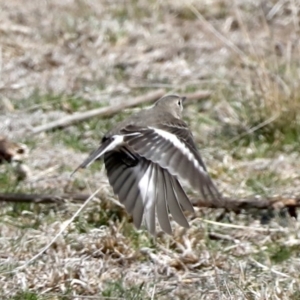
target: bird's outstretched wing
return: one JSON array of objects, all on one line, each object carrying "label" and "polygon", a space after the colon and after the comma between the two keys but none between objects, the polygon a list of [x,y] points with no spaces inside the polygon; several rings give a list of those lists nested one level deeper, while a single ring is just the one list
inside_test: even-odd
[{"label": "bird's outstretched wing", "polygon": [[101,158],[105,153],[113,150],[116,148],[120,147],[120,146],[123,142],[123,136],[121,135],[116,135],[103,139],[99,147],[88,156],[71,174],[72,177],[80,168],[86,168],[96,160]]},{"label": "bird's outstretched wing", "polygon": [[170,212],[174,220],[183,227],[189,227],[188,223],[183,213],[182,208],[186,210],[193,211],[193,207],[177,179],[173,176],[165,169],[161,168],[158,164],[152,162],[143,157],[138,156],[138,162],[134,159],[131,164],[127,161],[131,159],[128,158],[122,147],[119,151],[115,151],[107,152],[104,156],[105,165],[109,181],[114,191],[118,196],[120,201],[125,207],[128,213],[132,214],[135,226],[139,229],[144,214],[146,225],[151,234],[155,234],[155,211],[156,211],[159,223],[162,229],[170,235],[172,231],[169,219],[168,212]]},{"label": "bird's outstretched wing", "polygon": [[[205,166],[195,145],[192,137],[188,129],[184,127],[172,126],[169,124],[163,124],[159,126],[138,127],[130,125],[126,127],[122,132],[124,135],[124,141],[139,155],[157,164],[162,168],[168,170],[172,175],[177,177],[181,180],[186,182],[197,191],[202,194],[203,199],[212,202],[217,202],[221,200],[221,196],[206,170]],[[135,132],[135,135],[131,135],[130,132]],[[183,122],[179,124],[185,124]]]}]

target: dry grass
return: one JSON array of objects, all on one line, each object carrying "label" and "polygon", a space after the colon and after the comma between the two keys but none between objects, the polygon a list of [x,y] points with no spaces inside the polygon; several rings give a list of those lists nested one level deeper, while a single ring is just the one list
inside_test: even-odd
[{"label": "dry grass", "polygon": [[94,1],[90,0],[50,1],[32,1],[25,4],[19,0],[0,3],[0,112],[0,133],[30,146],[30,154],[24,163],[30,169],[26,178],[21,180],[10,165],[0,165],[0,191],[13,191],[54,193],[71,192],[93,192],[100,186],[100,192],[47,250],[30,264],[25,264],[47,245],[74,215],[80,206],[73,204],[49,205],[0,203],[0,299],[283,299],[300,299],[299,223],[284,212],[263,212],[245,211],[238,215],[199,208],[194,215],[188,216],[192,224],[190,230],[183,230],[174,224],[174,237],[159,234],[154,241],[146,232],[135,230],[128,215],[118,206],[107,181],[102,165],[98,164],[70,179],[69,174],[96,145],[105,131],[132,111],[104,120],[92,120],[64,129],[32,136],[31,128],[72,113],[122,101],[154,89],[164,87],[169,91],[182,94],[203,88],[213,90],[213,96],[205,102],[190,104],[185,110],[185,119],[189,122],[211,174],[225,195],[232,196],[289,194],[299,195],[299,89],[299,1],[209,1]]}]

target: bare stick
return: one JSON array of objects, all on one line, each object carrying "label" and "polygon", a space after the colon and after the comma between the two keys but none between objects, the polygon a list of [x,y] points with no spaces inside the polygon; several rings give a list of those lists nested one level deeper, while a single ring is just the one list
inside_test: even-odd
[{"label": "bare stick", "polygon": [[200,91],[196,91],[193,93],[185,94],[185,95],[187,98],[184,103],[187,104],[193,101],[199,100],[203,100],[206,99],[211,96],[212,92],[208,90],[198,90]]},{"label": "bare stick", "polygon": [[214,203],[203,200],[195,199],[190,200],[194,206],[212,208],[224,208],[228,211],[240,212],[241,210],[258,209],[256,210],[263,209],[274,209],[278,210],[280,209],[287,208],[290,216],[297,218],[297,214],[296,209],[300,207],[300,197],[289,197],[291,198],[283,197],[265,198],[252,196],[254,197],[250,197],[242,199],[235,199],[227,197],[222,198],[222,201]]},{"label": "bare stick", "polygon": [[82,203],[83,202],[91,195],[85,194],[64,194],[60,195],[40,194],[24,194],[18,193],[14,194],[14,193],[10,194],[10,193],[6,194],[0,193],[0,201],[6,202],[23,203],[42,203],[46,204],[53,203],[61,203],[65,200]]},{"label": "bare stick", "polygon": [[95,109],[80,113],[76,113],[70,116],[65,117],[61,119],[54,121],[44,125],[38,126],[31,131],[35,134],[45,131],[51,130],[55,128],[60,128],[64,127],[69,126],[77,122],[83,121],[92,117],[99,116],[109,116],[117,113],[127,108],[139,105],[143,103],[152,102],[162,97],[165,93],[165,89],[159,89],[159,90],[147,94],[122,103],[118,105],[111,106]]},{"label": "bare stick", "polygon": [[[238,212],[242,210],[255,209],[259,210],[262,209],[280,209],[287,208],[290,215],[297,218],[296,208],[300,208],[300,197],[287,198],[285,197],[268,198],[254,197],[250,197],[243,199],[236,199],[225,197],[221,201],[214,203],[208,201],[196,199],[191,199],[192,204],[197,207],[218,208],[222,208],[228,211],[233,211]],[[0,193],[0,202],[27,203],[41,203],[46,204],[57,203],[61,203],[64,201],[76,202],[81,203],[85,201],[90,195],[88,194],[63,194],[59,195],[43,194],[10,194]]]}]

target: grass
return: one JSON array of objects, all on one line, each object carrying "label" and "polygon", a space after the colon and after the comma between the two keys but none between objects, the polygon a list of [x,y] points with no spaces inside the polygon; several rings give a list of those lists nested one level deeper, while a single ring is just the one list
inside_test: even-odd
[{"label": "grass", "polygon": [[14,296],[9,298],[9,300],[43,300],[47,298],[43,297],[42,297],[37,294],[33,292],[27,291],[23,291],[25,292],[19,292]]},{"label": "grass", "polygon": [[[9,123],[11,114],[27,120],[27,128],[52,121],[72,113],[96,108],[113,103],[114,98],[138,96],[163,84],[169,92],[184,94],[204,89],[213,91],[209,99],[190,104],[185,108],[184,117],[188,122],[214,179],[227,196],[236,198],[248,196],[299,195],[299,67],[299,46],[292,36],[298,33],[295,7],[291,1],[277,6],[271,0],[259,7],[249,3],[232,5],[223,1],[191,2],[201,15],[197,15],[186,2],[178,1],[148,1],[90,2],[81,0],[71,5],[42,4],[36,0],[25,7],[17,1],[2,7],[3,20],[10,20],[0,37],[3,48],[3,68],[7,75],[3,80],[14,79],[16,84],[5,82],[5,89],[15,111],[9,112],[1,121]],[[15,135],[30,147],[30,157],[25,162],[33,171],[33,179],[17,181],[14,169],[8,165],[1,166],[0,179],[0,192],[68,193],[89,193],[98,187],[102,188],[99,194],[58,238],[53,245],[26,268],[14,270],[43,249],[79,208],[79,204],[66,203],[55,205],[1,203],[0,214],[0,297],[11,299],[70,299],[82,297],[136,299],[299,299],[299,223],[283,211],[242,210],[239,214],[196,208],[196,213],[187,215],[192,227],[185,230],[173,224],[173,236],[159,234],[154,240],[146,231],[135,229],[129,214],[110,200],[116,200],[108,186],[102,162],[98,162],[70,179],[69,174],[89,152],[96,148],[104,133],[133,111],[129,110],[108,118],[94,118],[72,126],[33,136],[24,133],[11,121],[9,134]],[[214,225],[203,222],[200,218],[215,221]]]},{"label": "grass", "polygon": [[11,184],[15,181],[14,174],[12,168],[9,167],[11,166],[6,165],[7,169],[3,172],[0,173],[0,188],[5,192],[7,192],[12,191],[16,189],[17,183],[13,184]]},{"label": "grass", "polygon": [[143,283],[139,285],[134,285],[129,288],[124,286],[123,280],[119,280],[108,283],[106,287],[102,293],[102,296],[106,298],[113,298],[132,299],[130,300],[139,299],[152,299],[145,292],[145,288]]},{"label": "grass", "polygon": [[246,185],[252,189],[253,193],[260,195],[266,195],[266,196],[270,194],[270,190],[274,189],[275,191],[276,184],[279,182],[283,183],[282,182],[279,177],[279,174],[278,174],[274,172],[267,172],[269,171],[260,172],[258,171],[247,178],[246,183]]}]

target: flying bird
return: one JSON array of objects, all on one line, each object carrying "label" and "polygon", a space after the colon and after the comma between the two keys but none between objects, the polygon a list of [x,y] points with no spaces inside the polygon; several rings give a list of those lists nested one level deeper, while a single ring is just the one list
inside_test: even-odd
[{"label": "flying bird", "polygon": [[98,159],[104,156],[104,162],[109,182],[120,201],[125,207],[128,213],[132,215],[134,224],[138,229],[142,225],[143,216],[149,233],[155,235],[156,225],[156,214],[160,226],[165,233],[172,234],[172,230],[169,217],[169,212],[179,225],[188,228],[189,224],[183,212],[185,210],[193,212],[193,206],[182,187],[181,182],[187,183],[196,191],[200,193],[203,199],[212,202],[221,201],[221,196],[210,177],[194,141],[193,136],[187,125],[182,119],[183,102],[186,98],[175,95],[167,95],[158,100],[152,107],[140,111],[121,122],[105,134],[99,146],[73,173],[80,168],[85,168]]}]

